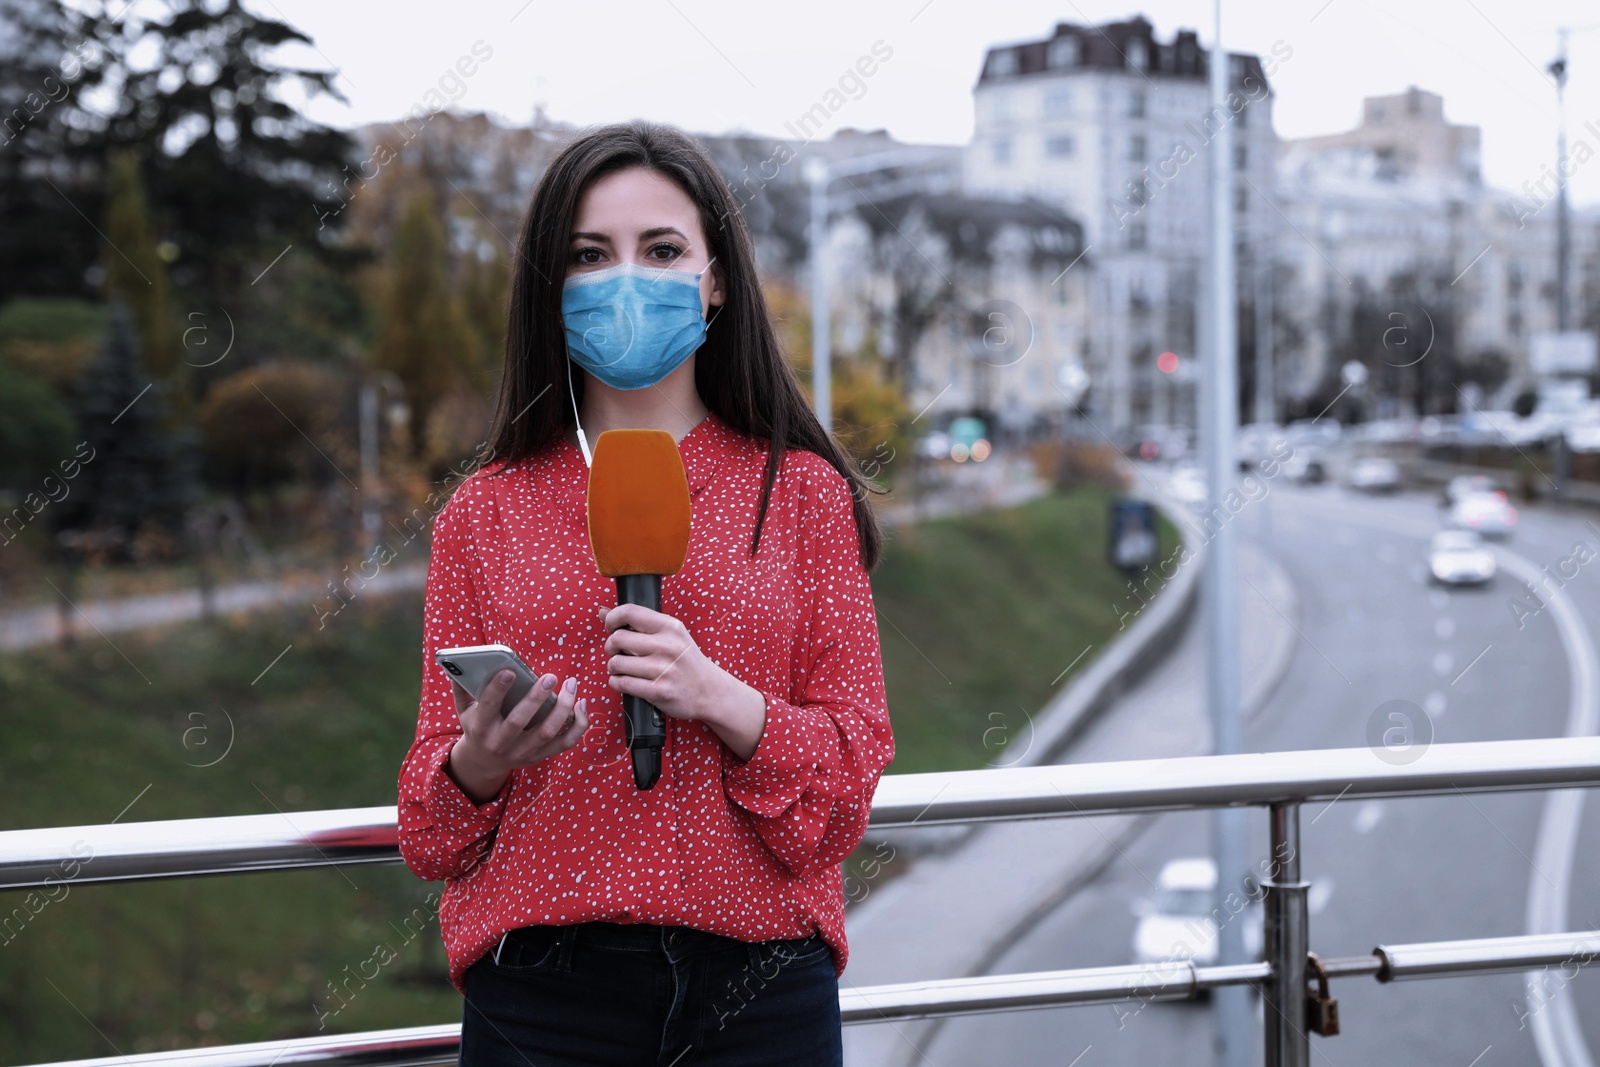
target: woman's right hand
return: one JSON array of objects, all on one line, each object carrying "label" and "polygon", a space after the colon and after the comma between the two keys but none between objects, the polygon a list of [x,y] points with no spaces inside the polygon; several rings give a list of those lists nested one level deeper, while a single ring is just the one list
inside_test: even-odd
[{"label": "woman's right hand", "polygon": [[490,681],[477,701],[452,681],[452,691],[463,730],[448,756],[444,769],[474,804],[480,806],[499,794],[513,771],[565,751],[577,743],[587,728],[586,700],[576,700],[576,678],[569,678],[555,694],[556,704],[535,728],[527,728],[557,686],[557,676],[548,673],[502,718],[501,705],[516,676],[509,670],[501,670]]}]

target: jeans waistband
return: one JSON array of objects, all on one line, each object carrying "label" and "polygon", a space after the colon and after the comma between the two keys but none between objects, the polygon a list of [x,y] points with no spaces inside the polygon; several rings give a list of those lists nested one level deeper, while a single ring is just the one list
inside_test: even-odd
[{"label": "jeans waistband", "polygon": [[[756,944],[687,927],[636,923],[626,924],[595,921],[564,926],[531,926],[507,931],[500,944],[534,938],[555,938],[562,970],[566,968],[574,946],[609,950],[648,953],[664,952],[679,958],[713,951],[736,949],[749,952],[753,962],[757,961]],[[804,937],[771,943],[783,945],[792,951],[822,935],[815,932]]]}]

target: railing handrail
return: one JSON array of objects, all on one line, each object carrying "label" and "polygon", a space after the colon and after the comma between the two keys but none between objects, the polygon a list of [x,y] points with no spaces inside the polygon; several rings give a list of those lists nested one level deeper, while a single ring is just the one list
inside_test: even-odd
[{"label": "railing handrail", "polygon": [[[1407,765],[1388,763],[1366,747],[883,776],[873,801],[871,825],[878,828],[1298,802],[1360,797],[1446,795],[1600,785],[1600,738],[1584,737],[1441,744],[1432,746]],[[73,882],[96,882],[398,861],[395,807],[380,807],[0,831],[0,890]]]},{"label": "railing handrail", "polygon": [[[841,1020],[847,1025],[1136,1000],[1147,1002],[1189,999],[1201,990],[1261,982],[1270,978],[1271,968],[1265,961],[1228,966],[1196,966],[1192,960],[924,981],[840,989]],[[414,1067],[455,1063],[459,1047],[459,1023],[336,1035],[330,1035],[62,1062],[37,1067],[297,1067]],[[1373,976],[1384,982],[1398,978],[1495,973],[1593,958],[1600,931],[1580,933],[1380,946],[1370,956],[1326,961],[1330,974]],[[1404,959],[1414,972],[1390,975],[1386,968]]]}]

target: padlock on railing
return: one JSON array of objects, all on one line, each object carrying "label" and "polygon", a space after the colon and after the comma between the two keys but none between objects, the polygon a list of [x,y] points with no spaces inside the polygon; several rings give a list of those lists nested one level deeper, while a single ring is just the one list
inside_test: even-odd
[{"label": "padlock on railing", "polygon": [[1326,968],[1315,952],[1308,952],[1308,965],[1316,980],[1317,988],[1315,993],[1308,992],[1306,998],[1305,1023],[1309,1031],[1325,1037],[1336,1036],[1340,1030],[1337,1000],[1331,996]]}]

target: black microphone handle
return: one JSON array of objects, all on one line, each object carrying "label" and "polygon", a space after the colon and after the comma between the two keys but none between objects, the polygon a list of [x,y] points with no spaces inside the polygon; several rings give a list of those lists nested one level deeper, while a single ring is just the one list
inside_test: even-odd
[{"label": "black microphone handle", "polygon": [[[644,698],[631,694],[623,694],[628,749],[631,755],[636,787],[642,789],[651,789],[659,777],[661,760],[660,755],[665,735],[662,713]],[[660,611],[661,576],[653,574],[617,576],[618,604],[638,604],[655,611]]]}]

